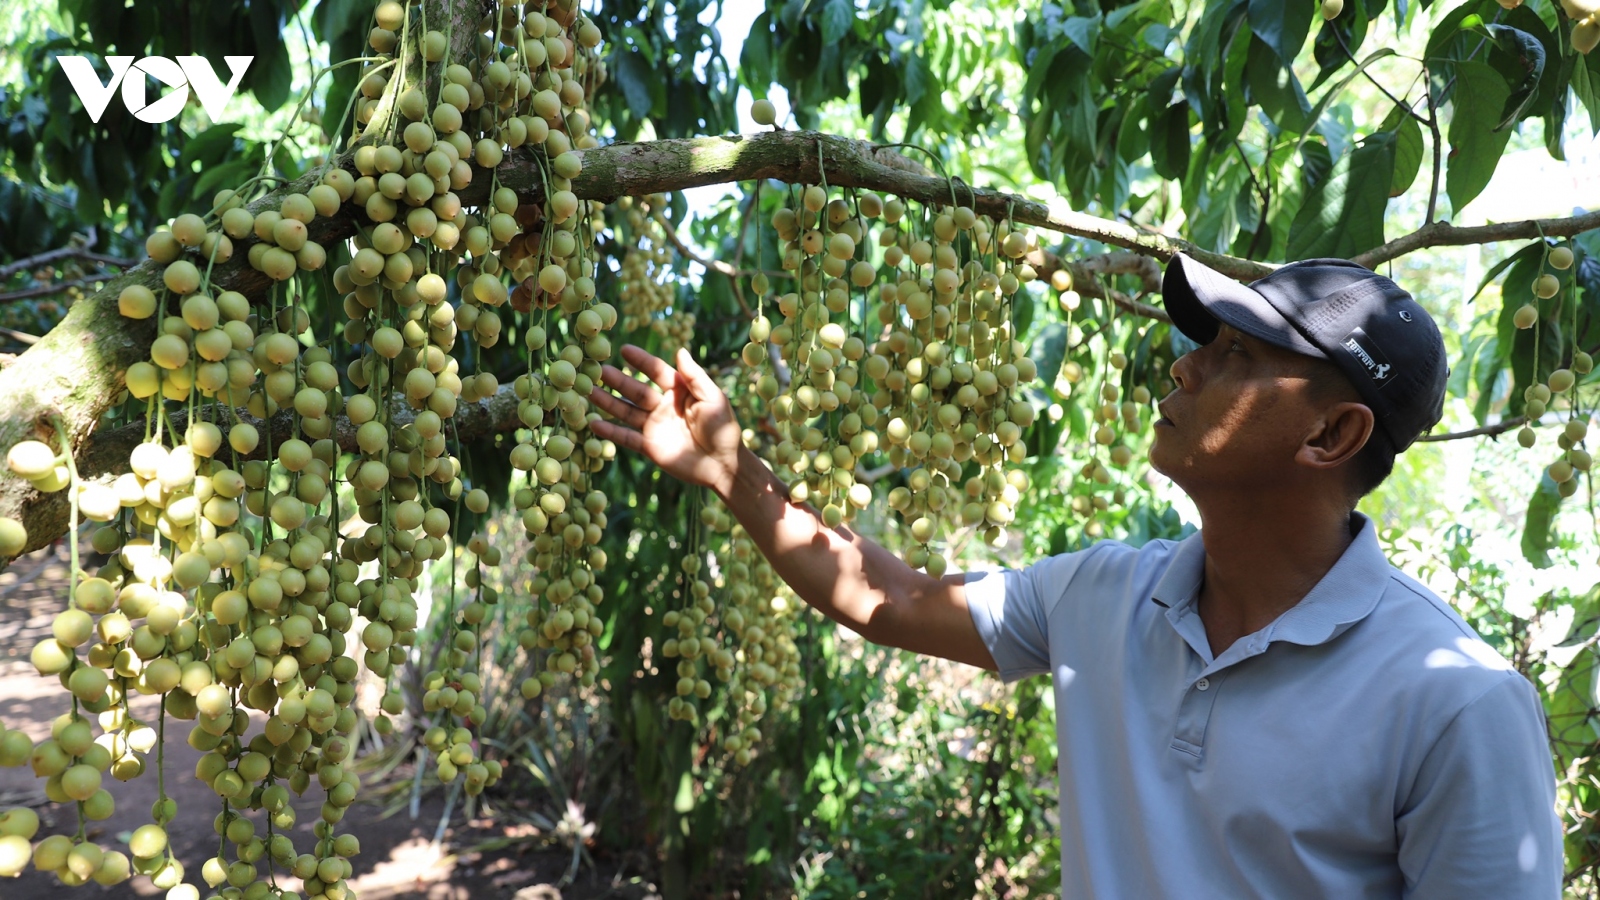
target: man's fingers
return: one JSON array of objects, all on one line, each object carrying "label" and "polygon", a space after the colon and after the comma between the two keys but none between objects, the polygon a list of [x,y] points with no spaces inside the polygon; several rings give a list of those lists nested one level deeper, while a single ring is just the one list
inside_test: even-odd
[{"label": "man's fingers", "polygon": [[597,386],[591,389],[590,400],[604,412],[636,429],[642,427],[649,415],[639,407],[605,391]]},{"label": "man's fingers", "polygon": [[715,396],[719,390],[709,375],[692,357],[687,348],[680,347],[677,356],[677,364],[691,393],[698,399],[705,400]]},{"label": "man's fingers", "polygon": [[666,362],[635,345],[628,344],[622,347],[622,356],[629,364],[652,380],[663,392],[672,390],[676,382],[675,372]]},{"label": "man's fingers", "polygon": [[641,433],[633,429],[600,419],[589,422],[589,427],[601,440],[611,440],[614,444],[637,452],[644,453],[644,441]]},{"label": "man's fingers", "polygon": [[650,386],[608,364],[602,366],[602,382],[614,390],[632,404],[646,411],[652,410],[661,402],[661,393]]}]

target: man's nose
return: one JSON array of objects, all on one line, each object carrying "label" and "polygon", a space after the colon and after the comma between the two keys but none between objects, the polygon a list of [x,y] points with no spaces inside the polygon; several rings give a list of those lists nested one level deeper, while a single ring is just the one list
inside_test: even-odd
[{"label": "man's nose", "polygon": [[1194,384],[1196,372],[1193,350],[1176,359],[1170,366],[1169,373],[1178,390],[1188,390]]}]

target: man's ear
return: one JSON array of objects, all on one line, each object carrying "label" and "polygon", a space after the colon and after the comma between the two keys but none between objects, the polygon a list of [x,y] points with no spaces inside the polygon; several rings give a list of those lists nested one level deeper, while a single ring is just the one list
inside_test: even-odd
[{"label": "man's ear", "polygon": [[1318,427],[1306,437],[1295,457],[1297,463],[1316,469],[1331,469],[1343,464],[1356,455],[1369,440],[1375,427],[1375,419],[1370,407],[1360,402],[1346,401],[1331,405],[1324,412],[1318,423]]}]

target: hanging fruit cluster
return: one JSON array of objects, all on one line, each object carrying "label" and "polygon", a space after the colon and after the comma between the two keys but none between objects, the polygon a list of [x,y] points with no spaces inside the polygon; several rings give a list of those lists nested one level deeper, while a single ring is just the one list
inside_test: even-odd
[{"label": "hanging fruit cluster", "polygon": [[624,250],[619,275],[622,331],[632,333],[647,329],[659,339],[661,358],[672,359],[679,347],[688,345],[694,333],[697,318],[692,310],[672,309],[678,281],[671,268],[672,257],[665,228],[661,219],[669,203],[665,195],[654,194],[642,197],[622,197],[616,205],[623,214],[620,231]]},{"label": "hanging fruit cluster", "polygon": [[[1029,482],[1021,470],[1006,471],[1005,462],[1024,459],[1022,432],[1035,418],[1035,409],[1019,390],[1037,376],[1035,365],[1013,331],[1011,297],[1036,274],[1022,258],[1036,246],[1030,234],[955,203],[909,211],[905,201],[869,194],[833,196],[824,184],[800,188],[797,201],[771,216],[782,248],[782,267],[794,275],[793,289],[770,298],[782,318],[775,326],[763,312],[752,324],[743,360],[762,369],[755,389],[769,403],[779,439],[772,460],[792,477],[791,500],[815,503],[829,528],[839,525],[872,502],[872,487],[857,478],[859,460],[882,449],[894,467],[909,470],[904,484],[888,492],[888,503],[907,522],[912,540],[905,554],[908,564],[942,576],[948,563],[932,543],[956,526],[979,529],[990,542],[999,543]],[[788,383],[781,383],[774,357],[781,360]],[[756,291],[765,296],[765,276],[757,276]]]},{"label": "hanging fruit cluster", "polygon": [[[127,286],[118,297],[122,315],[157,322],[148,360],[129,367],[126,384],[148,427],[124,474],[108,485],[80,481],[69,457],[36,440],[14,446],[8,466],[43,491],[68,490],[74,522],[71,604],[31,656],[39,673],[60,677],[74,704],[37,747],[16,731],[0,733],[0,765],[31,764],[53,800],[78,804],[78,833],[37,839],[38,819],[25,810],[0,812],[0,875],[17,875],[28,862],[72,885],[145,874],[173,900],[200,896],[167,845],[165,828],[179,812],[164,791],[124,854],[86,840],[84,824],[113,812],[102,774],[126,781],[143,773],[153,748],[158,782],[164,784],[160,737],[171,720],[192,721],[188,742],[204,753],[195,774],[218,794],[221,849],[197,874],[226,900],[298,896],[277,887],[272,871],[293,873],[307,896],[343,900],[358,840],[336,830],[361,785],[353,770],[357,657],[380,679],[410,657],[418,622],[417,592],[427,565],[452,552],[452,503],[483,513],[489,502],[450,449],[456,408],[499,392],[493,373],[462,374],[460,338],[490,348],[507,329],[512,309],[540,309],[540,323],[525,332],[530,371],[515,384],[525,431],[513,459],[529,483],[515,495],[538,545],[539,589],[557,613],[547,627],[550,671],[593,677],[600,534],[607,499],[588,480],[615,448],[588,433],[588,387],[597,380],[617,312],[594,299],[592,237],[604,220],[569,189],[583,166],[576,150],[596,146],[585,99],[604,80],[597,27],[570,0],[504,5],[478,25],[465,58],[451,58],[451,35],[429,28],[419,5],[383,0],[368,39],[374,54],[352,99],[360,144],[347,169],[330,168],[309,188],[251,204],[261,179],[218,193],[209,215],[182,215],[147,241],[147,253],[163,267],[160,284]],[[499,598],[480,575],[501,560],[482,534],[465,538],[474,563],[464,582],[477,596],[451,613],[456,628],[441,668],[425,675],[424,711],[446,717],[423,734],[442,781],[463,777],[469,794],[495,783],[502,766],[479,756],[470,727],[484,720],[476,627]],[[545,170],[545,203],[524,206],[514,192],[493,182],[486,206],[470,210],[457,192],[520,147]],[[342,299],[346,368],[335,367],[334,335],[316,336],[302,300],[312,275],[344,255],[329,279]],[[237,245],[274,286],[257,302],[211,283],[214,264],[231,259]],[[309,852],[295,848],[290,797],[314,786],[325,798]],[[112,559],[90,578],[78,568],[77,517],[102,523],[91,543]],[[323,246],[324,221],[351,213],[361,220],[351,247]],[[162,697],[158,721],[138,722],[126,704],[132,693]],[[26,541],[19,525],[0,521],[0,550],[10,555]],[[374,726],[385,734],[405,703],[390,691]],[[354,447],[340,448],[334,420],[343,415],[354,430]],[[248,711],[264,713],[265,725],[253,735]]]},{"label": "hanging fruit cluster", "polygon": [[1522,394],[1525,423],[1518,431],[1518,444],[1525,449],[1534,447],[1538,440],[1534,426],[1550,412],[1561,412],[1564,422],[1556,440],[1560,454],[1545,470],[1562,498],[1574,495],[1580,486],[1579,474],[1590,471],[1593,456],[1583,447],[1588,431],[1588,418],[1583,409],[1577,383],[1594,369],[1593,357],[1577,346],[1578,320],[1575,254],[1571,245],[1550,245],[1541,240],[1539,274],[1532,280],[1532,297],[1513,312],[1512,324],[1519,330],[1532,330],[1534,354],[1532,368],[1535,378],[1541,370],[1542,329],[1554,328],[1573,344],[1564,347],[1547,376],[1525,387]]}]

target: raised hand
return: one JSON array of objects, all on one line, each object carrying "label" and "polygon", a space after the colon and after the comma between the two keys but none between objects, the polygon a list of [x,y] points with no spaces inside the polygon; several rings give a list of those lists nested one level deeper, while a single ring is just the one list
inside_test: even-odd
[{"label": "raised hand", "polygon": [[707,486],[725,495],[731,488],[741,445],[739,425],[724,393],[683,348],[678,351],[676,371],[663,360],[632,344],[621,347],[622,358],[634,369],[646,375],[654,385],[637,380],[611,365],[603,366],[602,382],[616,394],[595,386],[590,396],[595,405],[618,421],[595,420],[590,426],[597,436],[643,454],[668,473],[686,482]]}]

